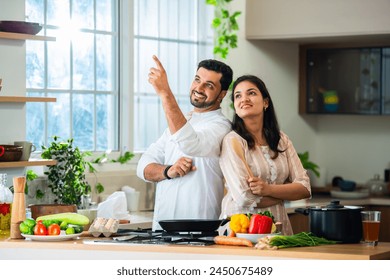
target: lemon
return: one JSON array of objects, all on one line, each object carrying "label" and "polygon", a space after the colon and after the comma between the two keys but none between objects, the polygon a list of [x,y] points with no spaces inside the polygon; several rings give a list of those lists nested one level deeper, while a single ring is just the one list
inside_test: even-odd
[{"label": "lemon", "polygon": [[275,223],[272,224],[271,233],[275,233],[277,229]]}]

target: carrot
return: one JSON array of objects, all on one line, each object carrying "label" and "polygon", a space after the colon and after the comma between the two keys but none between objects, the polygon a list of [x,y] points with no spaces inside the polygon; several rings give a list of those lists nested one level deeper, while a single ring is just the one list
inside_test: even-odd
[{"label": "carrot", "polygon": [[238,246],[242,246],[253,247],[253,245],[251,241],[243,238],[234,237],[226,236],[217,236],[215,237],[214,238],[214,242],[219,245],[227,245]]}]

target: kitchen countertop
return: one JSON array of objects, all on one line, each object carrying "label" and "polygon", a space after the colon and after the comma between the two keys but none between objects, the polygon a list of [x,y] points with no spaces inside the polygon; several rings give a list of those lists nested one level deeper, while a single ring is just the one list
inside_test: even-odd
[{"label": "kitchen countertop", "polygon": [[[68,259],[72,260],[77,259],[134,259],[138,260],[155,259],[261,259],[313,259],[336,260],[365,260],[390,259],[390,243],[381,242],[375,247],[369,247],[364,244],[342,244],[272,250],[259,250],[252,247],[214,245],[206,246],[166,245],[152,245],[124,243],[94,243],[97,238],[89,237],[86,232],[83,236],[73,240],[54,242],[43,242],[20,239],[15,240],[7,239],[0,243],[0,259],[6,260],[29,259]],[[100,241],[105,240],[109,240],[109,238],[98,238]]]},{"label": "kitchen countertop", "polygon": [[[368,247],[363,244],[343,244],[273,250],[260,250],[246,247],[214,245],[208,246],[162,245],[153,245],[98,243],[94,242],[95,238],[84,232],[82,236],[73,240],[54,242],[42,242],[20,239],[0,238],[0,259],[76,259],[176,259],[204,259],[205,257],[213,259],[327,259],[331,260],[344,259],[351,260],[390,259],[390,243],[382,242],[376,247]],[[285,203],[288,213],[294,213],[295,208],[327,205],[333,199],[328,195],[314,195],[312,199]],[[143,212],[131,213],[131,223],[121,226],[126,229],[150,228],[153,212]],[[390,206],[390,197],[379,198],[375,197],[362,199],[340,199],[341,204],[348,205],[373,205]],[[101,237],[97,240],[111,239]]]}]

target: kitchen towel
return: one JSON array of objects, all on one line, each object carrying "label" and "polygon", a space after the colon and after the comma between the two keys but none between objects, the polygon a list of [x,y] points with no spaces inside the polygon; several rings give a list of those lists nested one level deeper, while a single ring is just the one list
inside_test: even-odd
[{"label": "kitchen towel", "polygon": [[126,197],[125,192],[121,191],[117,191],[117,192],[112,193],[106,200],[98,204],[98,208],[97,215],[99,217],[108,218],[112,218],[120,220],[130,220],[130,216],[128,211],[127,210],[127,201]]}]

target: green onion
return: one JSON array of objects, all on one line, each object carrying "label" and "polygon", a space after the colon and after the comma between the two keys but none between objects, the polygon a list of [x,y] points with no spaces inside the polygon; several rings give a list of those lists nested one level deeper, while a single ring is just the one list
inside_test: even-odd
[{"label": "green onion", "polygon": [[322,245],[336,244],[338,242],[315,236],[312,232],[302,232],[297,234],[286,236],[280,235],[270,236],[260,239],[258,245],[255,247],[261,249],[267,248],[265,249],[277,249],[295,247],[315,246]]}]

